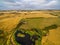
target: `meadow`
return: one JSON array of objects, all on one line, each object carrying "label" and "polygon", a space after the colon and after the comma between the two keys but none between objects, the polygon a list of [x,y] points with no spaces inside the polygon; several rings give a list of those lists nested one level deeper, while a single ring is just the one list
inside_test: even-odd
[{"label": "meadow", "polygon": [[[13,39],[14,38],[13,32],[15,32],[16,30],[23,29],[27,31],[28,30],[28,32],[27,33],[30,33],[30,35],[35,34],[35,33],[29,32],[29,30],[32,30],[32,29],[38,29],[38,32],[39,30],[42,30],[43,33],[44,31],[48,33],[44,33],[44,35],[46,34],[50,34],[46,36],[43,36],[43,37],[41,35],[42,39],[41,39],[42,41],[41,42],[42,44],[38,44],[38,42],[35,45],[60,45],[60,11],[59,10],[40,10],[40,11],[37,10],[37,11],[34,10],[34,11],[0,11],[0,39],[1,41],[0,41],[0,45],[17,45],[17,43],[16,44],[14,42],[15,39]],[[27,24],[26,24],[21,25],[21,26],[19,25],[22,21]],[[57,28],[54,28],[55,25]],[[9,41],[12,40],[12,43]],[[11,35],[13,36],[11,37]],[[52,28],[50,29],[50,28]],[[38,34],[38,35],[40,35]],[[10,38],[12,38],[10,39]],[[18,26],[18,27],[17,26]],[[20,26],[20,27],[19,26]],[[52,27],[51,27],[52,26]],[[33,31],[34,32],[34,31]],[[13,43],[13,44],[12,43]],[[19,45],[19,44],[18,45]]]}]

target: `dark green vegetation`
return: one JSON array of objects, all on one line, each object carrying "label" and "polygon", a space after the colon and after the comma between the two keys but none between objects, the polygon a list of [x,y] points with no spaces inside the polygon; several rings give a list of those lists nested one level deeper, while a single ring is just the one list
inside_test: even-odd
[{"label": "dark green vegetation", "polygon": [[5,44],[7,40],[7,36],[6,38],[7,34],[7,33],[2,30],[0,30],[0,45],[5,45]]}]

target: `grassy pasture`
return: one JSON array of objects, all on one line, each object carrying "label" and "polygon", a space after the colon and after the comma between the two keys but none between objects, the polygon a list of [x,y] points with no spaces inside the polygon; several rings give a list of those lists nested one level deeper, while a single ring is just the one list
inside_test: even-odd
[{"label": "grassy pasture", "polygon": [[[6,41],[9,38],[9,35],[10,35],[11,31],[13,31],[12,29],[14,29],[20,22],[23,19],[24,21],[27,21],[25,22],[26,24],[23,25],[20,28],[23,28],[23,29],[31,29],[31,28],[44,29],[44,28],[54,24],[58,25],[58,28],[57,29],[54,29],[49,31],[49,36],[47,37],[48,38],[48,41],[46,43],[42,45],[60,45],[60,27],[59,27],[60,26],[60,11],[32,11],[32,12],[27,12],[27,11],[26,12],[25,11],[24,12],[16,12],[16,13],[15,12],[8,12],[8,13],[6,12],[5,13],[3,12],[4,13],[0,12],[0,30],[4,31],[4,33],[2,34],[1,35],[5,38],[0,39],[1,41],[0,41],[0,45],[4,45],[3,42],[6,43]],[[46,39],[43,37],[42,42],[44,42],[44,39]],[[52,42],[51,44],[50,42]],[[36,45],[38,45],[37,43]],[[5,41],[4,40],[5,40]],[[37,42],[38,43],[38,42]]]}]

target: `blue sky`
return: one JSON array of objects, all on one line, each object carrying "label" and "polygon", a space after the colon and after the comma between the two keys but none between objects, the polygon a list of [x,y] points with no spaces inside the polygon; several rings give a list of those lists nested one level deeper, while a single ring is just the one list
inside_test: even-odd
[{"label": "blue sky", "polygon": [[20,10],[28,10],[32,9],[35,10],[40,9],[38,10],[43,9],[60,9],[60,0],[0,0],[0,10],[14,10],[14,9],[18,10],[22,9]]}]

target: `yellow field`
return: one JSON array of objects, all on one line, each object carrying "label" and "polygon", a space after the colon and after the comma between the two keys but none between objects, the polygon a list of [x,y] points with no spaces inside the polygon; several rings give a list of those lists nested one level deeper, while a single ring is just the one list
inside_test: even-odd
[{"label": "yellow field", "polygon": [[[43,21],[41,23],[42,26],[41,27],[44,28],[44,25],[48,26],[47,25],[50,25],[50,24],[57,24],[59,27],[57,29],[54,29],[49,31],[49,35],[45,37],[42,38],[42,45],[60,45],[60,11],[57,10],[55,11],[54,9],[53,11],[26,11],[26,12],[25,11],[20,11],[20,12],[18,12],[17,11],[15,12],[13,11],[13,12],[9,11],[8,12],[0,12],[0,30],[3,30],[5,31],[8,32],[8,34],[11,33],[10,31],[15,28],[20,21],[21,19],[26,19],[26,18],[35,18],[36,16],[37,18],[46,18],[47,19],[46,21],[48,22]],[[51,19],[51,18],[54,18],[54,19]],[[38,45],[37,43],[36,45]],[[47,18],[50,18],[50,19]],[[44,24],[44,23],[46,23]],[[48,24],[46,25],[46,24]],[[56,14],[55,14],[56,13]],[[51,20],[50,19],[51,19]],[[39,24],[38,24],[39,25]],[[37,26],[38,27],[38,26]]]}]

